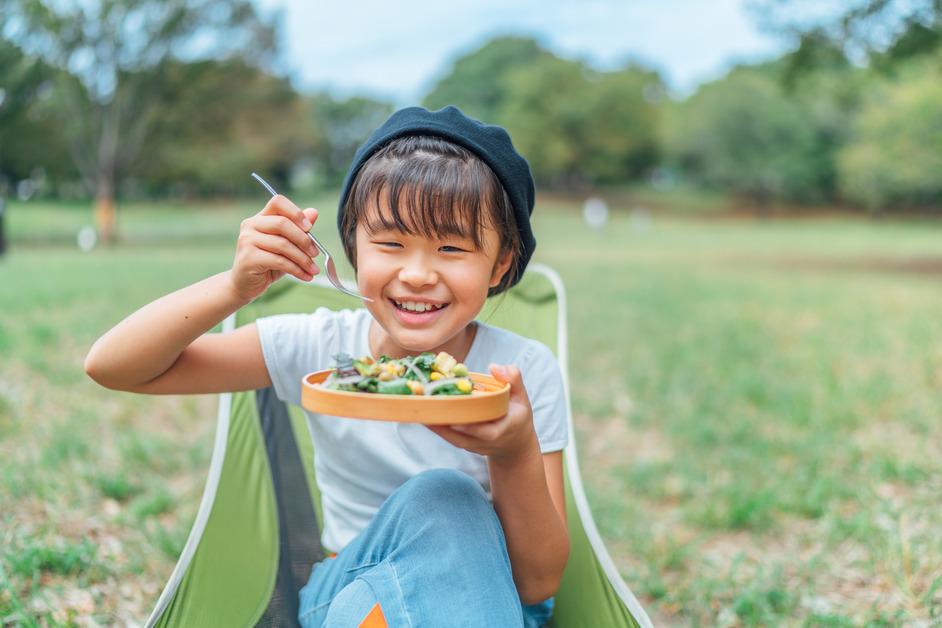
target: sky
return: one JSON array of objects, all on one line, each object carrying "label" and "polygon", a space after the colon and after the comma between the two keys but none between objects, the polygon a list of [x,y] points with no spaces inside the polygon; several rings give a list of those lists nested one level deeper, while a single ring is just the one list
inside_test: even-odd
[{"label": "sky", "polygon": [[761,60],[781,54],[787,43],[769,34],[761,32],[745,8],[746,0],[399,0],[256,0],[264,12],[283,11],[284,62],[297,88],[304,90],[327,89],[339,96],[366,94],[388,99],[400,105],[418,102],[450,67],[455,58],[476,49],[492,37],[503,34],[531,35],[559,56],[583,59],[600,70],[617,68],[630,59],[659,70],[673,94],[681,96],[694,90],[698,84],[720,77],[735,63]]}]

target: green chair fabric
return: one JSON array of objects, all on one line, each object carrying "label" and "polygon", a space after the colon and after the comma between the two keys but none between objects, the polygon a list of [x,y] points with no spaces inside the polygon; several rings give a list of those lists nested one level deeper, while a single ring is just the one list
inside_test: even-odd
[{"label": "green chair fabric", "polygon": [[[305,582],[311,566],[324,555],[319,543],[321,516],[313,465],[313,447],[303,413],[296,407],[286,408],[269,390],[220,395],[217,434],[204,496],[184,550],[146,625],[151,626],[297,626],[297,592]],[[619,575],[598,534],[584,492],[578,468],[574,433],[564,454],[567,506],[571,551],[550,625],[555,628],[615,628],[651,625],[649,618]],[[524,278],[510,292],[490,299],[478,319],[541,341],[555,353],[568,384],[564,289],[556,273],[545,266],[533,263]],[[226,321],[225,330],[277,313],[312,311],[321,306],[333,308],[357,307],[360,302],[322,283],[304,284],[285,279]]]}]

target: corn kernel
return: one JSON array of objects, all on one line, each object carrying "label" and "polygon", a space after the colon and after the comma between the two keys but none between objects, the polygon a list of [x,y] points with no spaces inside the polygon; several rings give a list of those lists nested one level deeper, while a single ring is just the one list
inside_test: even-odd
[{"label": "corn kernel", "polygon": [[430,378],[433,381],[439,380],[443,378],[442,374],[436,371],[435,371],[431,373]]},{"label": "corn kernel", "polygon": [[472,384],[470,380],[466,379],[461,379],[457,381],[456,386],[460,392],[465,393],[470,393],[472,390]]},{"label": "corn kernel", "polygon": [[443,374],[450,375],[453,367],[458,363],[453,356],[445,352],[440,352],[435,358],[433,362],[433,368]]}]

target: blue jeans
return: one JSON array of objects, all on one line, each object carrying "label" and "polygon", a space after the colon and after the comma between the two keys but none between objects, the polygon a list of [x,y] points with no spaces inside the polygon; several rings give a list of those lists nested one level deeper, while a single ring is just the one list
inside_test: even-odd
[{"label": "blue jeans", "polygon": [[302,627],[357,627],[378,602],[390,627],[516,627],[537,628],[551,617],[553,598],[532,606],[523,606],[513,581],[510,562],[500,521],[480,485],[470,477],[453,469],[434,469],[411,478],[388,498],[368,526],[336,558],[329,558],[315,565],[307,585],[301,590],[299,619]]}]

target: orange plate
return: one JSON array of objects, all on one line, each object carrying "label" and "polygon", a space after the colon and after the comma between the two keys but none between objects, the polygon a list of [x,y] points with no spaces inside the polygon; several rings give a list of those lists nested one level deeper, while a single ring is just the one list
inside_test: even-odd
[{"label": "orange plate", "polygon": [[507,414],[510,386],[488,375],[479,373],[468,373],[475,387],[470,395],[440,395],[422,396],[351,392],[327,389],[320,385],[330,374],[331,370],[312,372],[303,378],[301,404],[306,410],[317,413],[343,417],[430,424],[455,424],[481,422],[499,418]]}]

